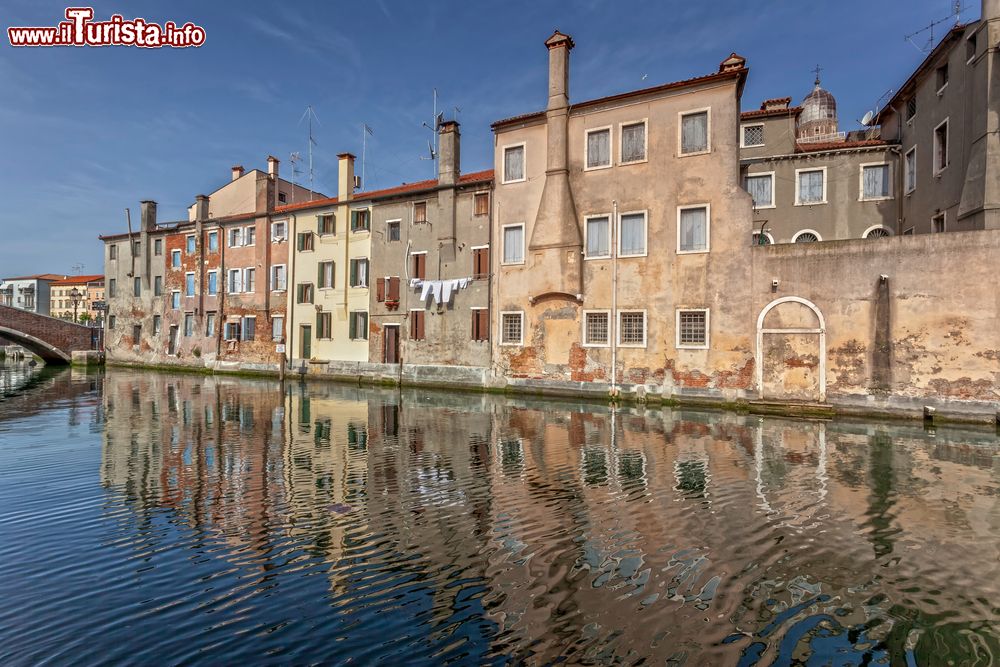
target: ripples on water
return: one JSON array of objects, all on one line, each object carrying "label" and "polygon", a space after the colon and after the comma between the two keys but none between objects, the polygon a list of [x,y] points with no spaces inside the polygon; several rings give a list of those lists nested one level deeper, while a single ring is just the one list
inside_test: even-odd
[{"label": "ripples on water", "polygon": [[362,663],[415,664],[551,663],[724,665],[863,664],[1000,664],[1000,450],[993,432],[851,422],[824,423],[657,409],[621,409],[428,391],[359,389],[340,386],[118,371],[96,374],[0,369],[0,664]]}]

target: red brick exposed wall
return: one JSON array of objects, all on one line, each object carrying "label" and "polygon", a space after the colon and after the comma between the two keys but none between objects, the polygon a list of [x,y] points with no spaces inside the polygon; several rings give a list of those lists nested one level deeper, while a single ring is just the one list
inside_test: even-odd
[{"label": "red brick exposed wall", "polygon": [[89,327],[11,307],[0,306],[0,327],[11,330],[5,336],[26,347],[48,361],[60,359],[50,351],[27,340],[19,339],[16,333],[21,333],[41,340],[59,349],[67,355],[76,350],[90,350],[93,330]]}]

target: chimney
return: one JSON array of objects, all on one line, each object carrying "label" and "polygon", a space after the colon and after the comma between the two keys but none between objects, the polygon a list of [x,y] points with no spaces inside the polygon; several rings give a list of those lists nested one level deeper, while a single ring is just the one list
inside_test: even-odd
[{"label": "chimney", "polygon": [[582,291],[582,274],[581,267],[582,239],[568,176],[568,105],[569,51],[575,46],[571,37],[556,31],[545,43],[548,49],[549,61],[548,103],[546,112],[547,140],[545,181],[529,244],[529,264],[536,268],[536,291],[533,297],[555,294],[577,299]]},{"label": "chimney", "polygon": [[453,185],[457,183],[460,172],[460,137],[459,124],[456,120],[442,121],[439,132],[438,177],[439,183],[443,185]]},{"label": "chimney", "polygon": [[338,192],[338,197],[340,201],[347,201],[351,199],[354,191],[354,166],[355,156],[350,153],[343,153],[338,155],[339,165]]},{"label": "chimney", "polygon": [[156,227],[156,218],[157,202],[150,200],[144,200],[140,202],[140,222],[142,231],[153,231]]},{"label": "chimney", "polygon": [[268,174],[275,179],[277,179],[279,175],[279,161],[276,157],[272,156],[268,156],[267,160],[268,168]]},{"label": "chimney", "polygon": [[244,172],[244,167],[241,165],[236,165],[231,168],[231,180],[234,181],[243,176]]},{"label": "chimney", "polygon": [[195,220],[201,222],[207,221],[209,217],[209,197],[206,195],[200,194],[196,196],[195,209]]}]

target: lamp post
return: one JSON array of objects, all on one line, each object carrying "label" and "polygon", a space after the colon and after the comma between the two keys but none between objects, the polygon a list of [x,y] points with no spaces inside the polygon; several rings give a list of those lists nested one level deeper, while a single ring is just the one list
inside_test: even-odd
[{"label": "lamp post", "polygon": [[79,304],[82,299],[83,295],[75,286],[71,291],[69,295],[72,301],[74,310],[73,317],[74,324],[77,320],[77,311]]}]

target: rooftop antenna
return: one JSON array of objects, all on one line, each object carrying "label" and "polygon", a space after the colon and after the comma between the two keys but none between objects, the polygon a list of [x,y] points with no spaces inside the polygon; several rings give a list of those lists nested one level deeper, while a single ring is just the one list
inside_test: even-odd
[{"label": "rooftop antenna", "polygon": [[367,187],[366,183],[366,150],[367,136],[374,134],[373,129],[364,122],[362,125],[363,144],[362,155],[362,169],[361,186],[362,188]]},{"label": "rooftop antenna", "polygon": [[308,148],[309,152],[308,156],[309,166],[309,179],[310,201],[312,201],[314,196],[314,181],[313,158],[313,146],[317,145],[313,135],[313,119],[319,124],[319,120],[314,111],[312,105],[309,105],[300,119],[299,124],[301,124],[302,120],[308,118],[309,138],[308,136],[309,143]]},{"label": "rooftop antenna", "polygon": [[[926,27],[904,36],[905,41],[909,41],[918,51],[925,54],[929,53],[935,45],[935,41],[934,30],[936,26],[946,22],[953,21],[955,25],[959,25],[961,21],[961,15],[969,9],[963,6],[961,0],[949,0],[949,4],[951,11],[951,15],[930,22]],[[928,32],[928,38],[922,46],[913,39],[924,32]]]},{"label": "rooftop antenna", "polygon": [[433,139],[428,142],[428,148],[429,156],[425,157],[420,158],[426,160],[436,161],[438,156],[437,151],[438,131],[443,120],[443,113],[438,113],[437,108],[437,91],[435,87],[433,90],[433,126],[424,122],[422,126],[432,131]]},{"label": "rooftop antenna", "polygon": [[77,263],[72,266],[72,268],[74,275],[80,275],[84,266],[85,265],[81,263]]},{"label": "rooftop antenna", "polygon": [[[302,172],[299,165],[302,159],[299,151],[292,151],[289,160],[291,165],[292,175],[292,184],[298,186],[298,178]],[[292,188],[292,203],[295,203],[295,192],[297,188]]]}]

